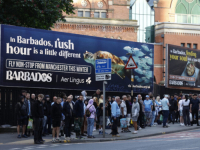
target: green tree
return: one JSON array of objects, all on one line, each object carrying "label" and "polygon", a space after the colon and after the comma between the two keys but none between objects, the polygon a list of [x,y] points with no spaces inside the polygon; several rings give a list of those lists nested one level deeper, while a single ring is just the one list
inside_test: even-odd
[{"label": "green tree", "polygon": [[0,24],[6,24],[18,26],[28,27],[44,29],[50,30],[53,26],[55,22],[59,20],[64,21],[66,21],[64,19],[63,12],[67,14],[69,14],[73,13],[74,8],[72,4],[74,0],[0,0]]}]

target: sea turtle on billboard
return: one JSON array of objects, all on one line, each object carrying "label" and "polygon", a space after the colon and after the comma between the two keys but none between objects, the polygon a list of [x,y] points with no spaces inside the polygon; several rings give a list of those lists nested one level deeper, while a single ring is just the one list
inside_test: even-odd
[{"label": "sea turtle on billboard", "polygon": [[112,74],[117,74],[120,78],[124,79],[125,77],[129,77],[127,78],[131,79],[131,71],[126,69],[125,70],[125,65],[126,65],[122,59],[111,53],[106,51],[98,51],[95,53],[94,54],[90,52],[86,51],[83,55],[84,56],[84,60],[88,63],[94,64],[93,65],[95,68],[95,60],[98,59],[109,59],[109,57],[112,61]]}]

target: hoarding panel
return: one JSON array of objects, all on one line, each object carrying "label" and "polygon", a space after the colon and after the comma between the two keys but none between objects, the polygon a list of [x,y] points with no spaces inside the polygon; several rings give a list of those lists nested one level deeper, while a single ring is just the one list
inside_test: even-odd
[{"label": "hoarding panel", "polygon": [[138,68],[133,71],[135,76],[134,86],[134,92],[147,93],[153,90],[153,77],[154,45],[134,42],[101,38],[81,35],[58,32],[13,26],[1,25],[1,76],[0,85],[4,86],[19,87],[51,88],[61,89],[88,90],[102,89],[102,82],[95,82],[95,59],[103,59],[112,58],[112,80],[108,82],[106,89],[108,91],[130,92],[131,84],[130,70],[125,70],[124,68],[128,59],[127,52],[132,53],[138,67]]}]

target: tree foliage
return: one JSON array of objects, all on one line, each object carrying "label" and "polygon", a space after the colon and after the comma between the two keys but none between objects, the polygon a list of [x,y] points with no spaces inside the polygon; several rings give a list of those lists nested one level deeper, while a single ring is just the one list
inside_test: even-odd
[{"label": "tree foliage", "polygon": [[72,4],[73,0],[0,0],[0,24],[6,24],[19,26],[37,28],[50,30],[50,29],[56,21],[60,20],[62,21],[66,21],[64,20],[63,11],[67,14],[69,14],[73,13],[74,8]]}]

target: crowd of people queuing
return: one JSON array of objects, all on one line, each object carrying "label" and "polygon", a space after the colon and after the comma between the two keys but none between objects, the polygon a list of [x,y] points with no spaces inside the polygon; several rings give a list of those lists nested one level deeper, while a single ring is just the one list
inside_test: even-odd
[{"label": "crowd of people queuing", "polygon": [[[60,141],[60,137],[64,136],[66,140],[72,140],[71,136],[75,131],[76,139],[82,139],[85,135],[88,138],[95,138],[92,133],[98,129],[100,134],[103,134],[103,96],[98,89],[91,99],[87,99],[87,92],[83,90],[76,99],[71,95],[68,96],[63,92],[60,97],[54,96],[52,102],[49,95],[38,94],[38,95],[27,93],[27,91],[23,90],[19,101],[15,107],[15,113],[17,117],[17,126],[18,138],[26,138],[31,135],[27,128],[30,118],[33,120],[32,131],[34,135],[34,144],[40,144],[44,143],[43,136],[52,134],[52,142],[56,142]],[[105,103],[106,127],[111,129],[111,133],[113,137],[119,137],[118,127],[120,126],[120,119],[126,118],[127,122],[127,126],[121,129],[121,133],[130,132],[129,127],[133,126],[134,128],[133,134],[137,134],[140,129],[147,127],[152,127],[162,123],[163,128],[168,128],[170,123],[179,122],[181,126],[190,126],[196,123],[199,127],[198,117],[199,117],[200,100],[197,94],[191,94],[187,95],[179,94],[181,95],[175,94],[170,96],[166,94],[162,100],[159,95],[155,98],[152,93],[147,94],[143,99],[141,93],[132,99],[130,95],[124,95],[120,98],[119,96],[108,96]],[[22,126],[22,134],[20,134],[20,126]]]}]

